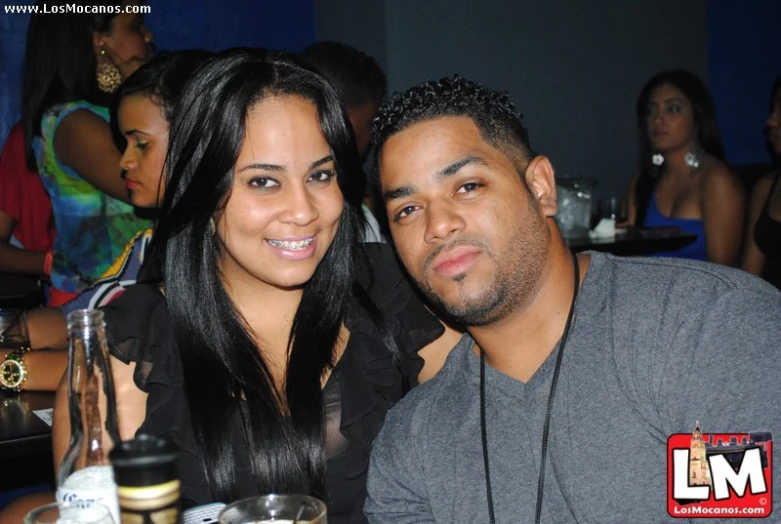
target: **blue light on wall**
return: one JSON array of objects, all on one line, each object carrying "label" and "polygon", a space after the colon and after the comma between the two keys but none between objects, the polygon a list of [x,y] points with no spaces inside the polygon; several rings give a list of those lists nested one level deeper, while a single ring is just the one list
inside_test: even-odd
[{"label": "blue light on wall", "polygon": [[778,28],[781,20],[781,3],[777,0],[753,0],[749,2],[736,2],[732,0],[710,0],[708,4],[708,54],[709,86],[714,97],[718,113],[718,119],[728,161],[734,165],[768,163],[770,159],[764,135],[764,125],[770,109],[770,92],[774,79],[781,74],[781,32]]}]

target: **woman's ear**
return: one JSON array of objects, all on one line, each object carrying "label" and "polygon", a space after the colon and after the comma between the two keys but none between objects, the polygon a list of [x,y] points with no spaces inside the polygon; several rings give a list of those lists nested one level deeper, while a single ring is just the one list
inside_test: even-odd
[{"label": "woman's ear", "polygon": [[552,217],[556,215],[557,209],[557,197],[554,168],[547,157],[538,154],[528,165],[525,174],[525,178],[527,186],[542,210],[545,217]]},{"label": "woman's ear", "polygon": [[93,43],[93,51],[95,55],[98,62],[99,63],[106,60],[105,55],[105,35],[96,31],[93,34],[92,45]]}]

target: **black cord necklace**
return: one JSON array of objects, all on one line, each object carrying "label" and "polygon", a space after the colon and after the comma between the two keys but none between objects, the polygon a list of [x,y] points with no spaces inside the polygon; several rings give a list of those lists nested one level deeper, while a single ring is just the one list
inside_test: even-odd
[{"label": "black cord necklace", "polygon": [[[535,524],[539,524],[541,517],[548,438],[551,415],[563,354],[574,314],[580,281],[579,265],[577,256],[573,253],[574,269],[574,288],[572,300],[557,356],[548,399],[543,429],[541,457],[535,516]],[[485,355],[481,347],[480,352],[480,417],[482,444],[487,500],[490,523],[495,524],[495,517],[489,467],[488,444],[486,425],[485,365]]]}]

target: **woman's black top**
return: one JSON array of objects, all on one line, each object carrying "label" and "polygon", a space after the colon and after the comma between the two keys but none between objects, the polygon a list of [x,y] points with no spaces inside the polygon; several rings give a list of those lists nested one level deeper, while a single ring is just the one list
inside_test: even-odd
[{"label": "woman's black top", "polygon": [[[424,363],[416,352],[438,338],[444,331],[442,324],[423,306],[398,267],[394,253],[384,244],[368,244],[368,267],[359,271],[369,296],[380,311],[402,357],[401,371],[393,362],[391,355],[369,315],[354,298],[350,301],[345,322],[350,338],[323,391],[327,462],[326,485],[329,524],[366,523],[362,510],[365,497],[366,478],[372,443],[382,426],[387,411],[396,404],[403,394],[403,372],[412,386]],[[215,502],[210,492],[190,421],[181,362],[165,300],[158,287],[140,284],[128,288],[120,298],[104,308],[110,350],[113,356],[126,363],[136,362],[135,384],[148,394],[145,419],[138,431],[168,437],[181,451],[180,473],[184,508]],[[249,454],[237,416],[233,434],[235,465],[240,499],[258,494],[251,479]]]}]

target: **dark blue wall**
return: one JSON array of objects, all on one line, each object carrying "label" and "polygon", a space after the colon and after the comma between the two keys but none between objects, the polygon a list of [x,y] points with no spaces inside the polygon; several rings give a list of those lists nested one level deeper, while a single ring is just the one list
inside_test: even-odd
[{"label": "dark blue wall", "polygon": [[708,60],[709,82],[717,106],[719,122],[725,145],[728,160],[734,164],[767,163],[770,159],[763,132],[770,105],[770,92],[774,79],[781,74],[781,0],[754,0],[739,2],[732,0],[708,0]]},{"label": "dark blue wall", "polygon": [[[147,24],[156,35],[156,44],[159,49],[180,49],[197,47],[215,50],[236,46],[251,46],[298,51],[316,40],[316,29],[314,0],[147,0],[152,12],[146,18]],[[24,52],[25,37],[29,16],[25,15],[0,13],[0,144],[4,141],[8,131],[19,116],[21,69]],[[13,0],[17,4],[32,4],[34,0]]]}]

